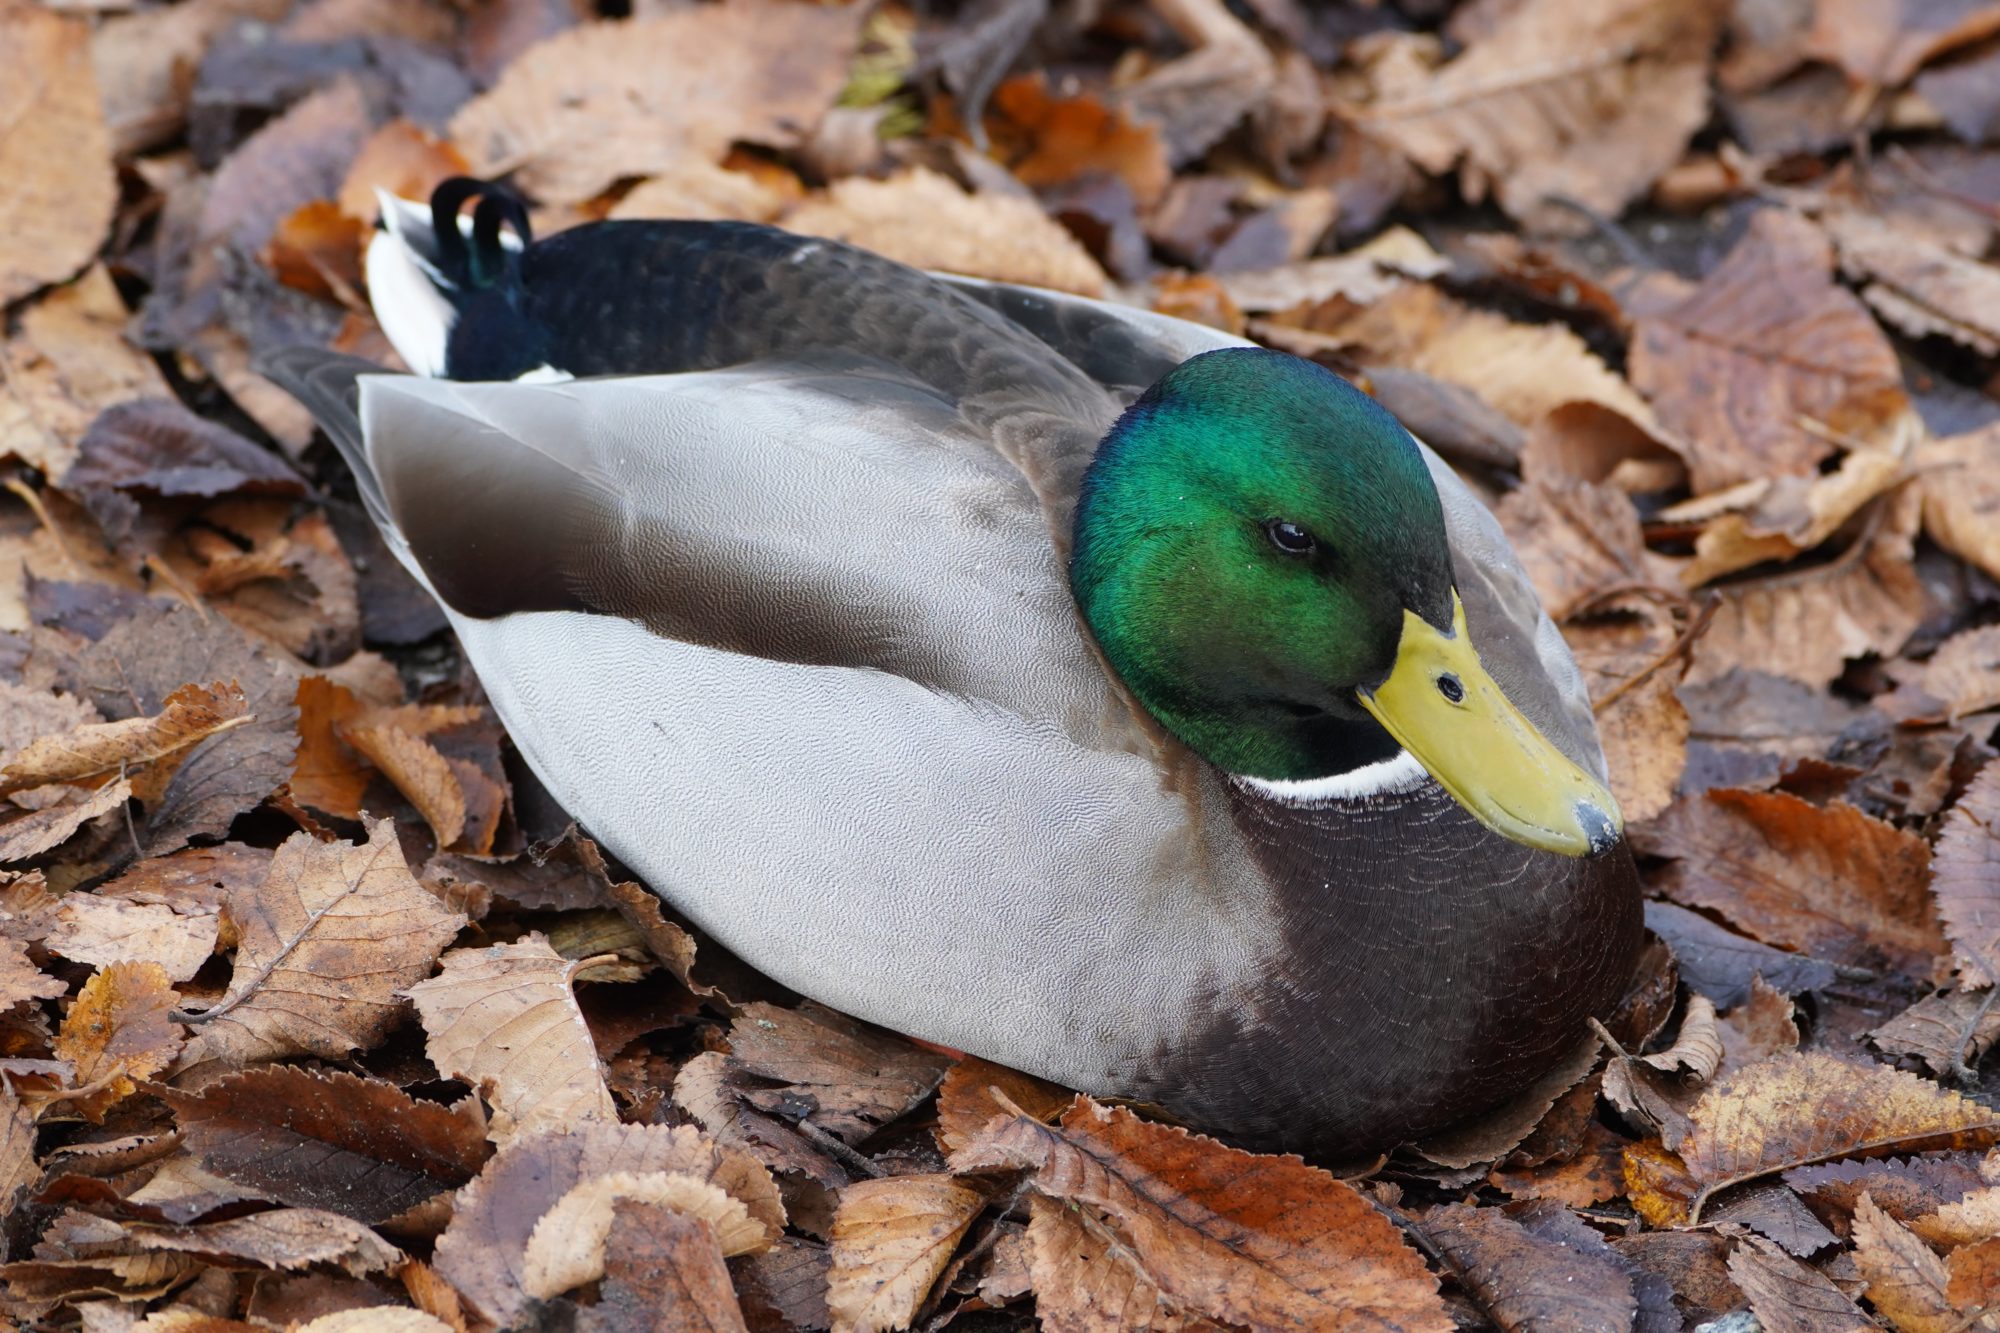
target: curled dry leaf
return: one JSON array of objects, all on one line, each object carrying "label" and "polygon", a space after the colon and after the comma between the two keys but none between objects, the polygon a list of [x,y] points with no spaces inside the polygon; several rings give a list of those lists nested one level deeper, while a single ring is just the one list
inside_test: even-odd
[{"label": "curled dry leaf", "polygon": [[2000,626],[1985,626],[1957,632],[1938,646],[1929,659],[1920,665],[1900,658],[1884,667],[1890,678],[1898,682],[1898,689],[1890,695],[1877,697],[1876,706],[1906,725],[1955,723],[1963,716],[2000,707]]},{"label": "curled dry leaf", "polygon": [[301,832],[280,845],[261,886],[231,888],[227,910],[240,938],[230,988],[220,1003],[192,1018],[200,1027],[188,1063],[217,1059],[232,1064],[306,1053],[336,1060],[380,1042],[403,1010],[398,990],[428,974],[440,951],[464,923],[411,876],[391,824],[372,822],[367,844],[322,843]]},{"label": "curled dry leaf", "polygon": [[2000,423],[1980,431],[1951,437],[1922,446],[1916,454],[1923,528],[1942,548],[2000,580]]},{"label": "curled dry leaf", "polygon": [[1883,87],[1900,86],[1927,62],[1941,54],[2000,31],[2000,4],[1979,0],[1816,0],[1806,44],[1808,54],[1838,65],[1857,82]]},{"label": "curled dry leaf", "polygon": [[136,1091],[138,1080],[149,1078],[168,1067],[180,1049],[184,1035],[171,1016],[178,999],[163,968],[154,963],[113,963],[88,980],[71,1007],[53,1044],[56,1057],[71,1064],[73,1083],[63,1102],[94,1122],[101,1122],[107,1109]]},{"label": "curled dry leaf", "polygon": [[219,1263],[241,1262],[252,1266],[289,1270],[320,1264],[333,1265],[354,1276],[385,1271],[402,1259],[401,1252],[363,1225],[336,1214],[306,1209],[280,1209],[190,1227],[139,1223],[124,1225],[121,1236],[107,1243],[115,1253],[141,1254],[167,1252],[188,1254]]},{"label": "curled dry leaf", "polygon": [[135,780],[135,794],[151,803],[164,793],[176,759],[207,738],[252,721],[247,698],[239,684],[218,682],[208,686],[186,685],[167,695],[158,714],[109,722],[85,724],[63,734],[44,737],[18,750],[0,773],[0,795],[50,783],[91,786],[132,769],[149,766],[143,780]]},{"label": "curled dry leaf", "polygon": [[440,848],[457,843],[465,829],[467,811],[466,794],[448,761],[425,740],[392,726],[359,726],[345,729],[342,734],[349,744],[371,761],[408,797],[432,828]]},{"label": "curled dry leaf", "polygon": [[1770,1241],[1756,1235],[1738,1238],[1727,1261],[1729,1274],[1747,1297],[1752,1311],[1768,1333],[1863,1333],[1876,1327],[1866,1314],[1826,1276],[1794,1259]]},{"label": "curled dry leaf", "polygon": [[416,1005],[425,1027],[429,1057],[441,1072],[486,1090],[496,1110],[492,1133],[497,1142],[540,1129],[594,1122],[614,1122],[617,1116],[591,1037],[572,990],[579,965],[557,954],[540,934],[532,934],[513,944],[451,951],[442,958],[440,974],[403,991]]},{"label": "curled dry leaf", "polygon": [[1931,886],[1945,930],[1953,943],[1955,967],[1970,985],[1989,986],[2000,980],[2000,760],[1984,767],[1945,819],[1932,864]]},{"label": "curled dry leaf", "polygon": [[[1686,664],[1679,650],[1681,631],[1670,610],[1647,597],[1622,598],[1604,614],[1573,619],[1564,632],[1596,707],[1596,722],[1616,798],[1628,824],[1650,820],[1670,805],[1687,764],[1687,742],[1692,728],[1688,712],[1675,690]],[[1500,511],[1504,525],[1508,525],[1509,505],[1521,491],[1506,496]]]},{"label": "curled dry leaf", "polygon": [[1176,1311],[1146,1276],[1102,1214],[1084,1206],[1032,1194],[1029,1228],[1029,1275],[1036,1300],[1036,1316],[1050,1333],[1178,1333],[1192,1325],[1207,1323]]},{"label": "curled dry leaf", "polygon": [[[673,12],[655,18],[581,25],[541,42],[512,63],[491,90],[462,107],[451,123],[452,140],[478,176],[513,174],[523,188],[546,203],[580,203],[622,178],[655,174],[687,156],[720,161],[735,140],[783,146],[795,145],[835,101],[853,55],[862,13],[851,7],[792,7],[769,0]],[[781,26],[786,40],[771,40]]]},{"label": "curled dry leaf", "polygon": [[918,167],[880,182],[857,177],[835,182],[824,199],[808,201],[783,219],[787,230],[845,241],[917,267],[1062,290],[1094,297],[1103,295],[1105,279],[1102,270],[1070,233],[1042,210],[1032,197],[994,194],[971,195],[943,175]]},{"label": "curled dry leaf", "polygon": [[[1810,479],[1789,474],[1771,478],[1749,509],[1726,512],[1708,523],[1695,541],[1695,560],[1681,571],[1682,582],[1690,588],[1765,562],[1785,561],[1821,545],[1866,504],[1903,478],[1906,450],[1895,447],[1857,449],[1846,454],[1835,472]],[[1661,516],[1672,518],[1672,509]]]},{"label": "curled dry leaf", "polygon": [[775,1187],[764,1168],[742,1153],[716,1145],[693,1128],[596,1124],[565,1132],[524,1135],[503,1146],[475,1180],[458,1193],[451,1224],[438,1242],[435,1263],[438,1273],[491,1320],[505,1325],[523,1312],[531,1301],[523,1285],[525,1254],[539,1220],[578,1184],[617,1172],[684,1174],[712,1183],[743,1203],[765,1230],[767,1241],[780,1234],[786,1218]]},{"label": "curled dry leaf", "polygon": [[950,1158],[975,1141],[993,1118],[1024,1113],[1037,1120],[1050,1123],[1071,1106],[1077,1094],[1038,1078],[974,1057],[967,1057],[948,1070],[939,1088],[937,1107],[937,1142]]},{"label": "curled dry leaf", "polygon": [[185,915],[165,905],[142,904],[91,894],[65,894],[57,913],[57,925],[46,940],[48,949],[63,956],[100,967],[117,962],[151,962],[160,964],[173,984],[191,980],[215,951],[220,924],[219,917],[214,911]]},{"label": "curled dry leaf", "polygon": [[764,1224],[751,1217],[746,1205],[711,1181],[680,1172],[616,1172],[582,1181],[559,1200],[535,1224],[522,1258],[522,1288],[531,1299],[546,1300],[604,1276],[607,1243],[620,1203],[652,1204],[706,1223],[725,1257],[762,1249],[771,1241]]},{"label": "curled dry leaf", "polygon": [[1254,1156],[1179,1129],[1142,1122],[1130,1112],[1081,1100],[1055,1127],[1024,1115],[993,1121],[954,1159],[957,1169],[1007,1168],[1033,1170],[1037,1189],[1050,1196],[1103,1211],[1124,1238],[1148,1279],[1175,1305],[1225,1321],[1261,1326],[1373,1320],[1411,1330],[1449,1328],[1433,1279],[1393,1226],[1347,1184],[1294,1158]]},{"label": "curled dry leaf", "polygon": [[173,1109],[188,1148],[208,1171],[286,1204],[334,1211],[369,1224],[384,1222],[471,1179],[488,1155],[483,1121],[473,1100],[452,1108],[413,1099],[392,1084],[337,1071],[320,1072],[288,1067],[260,1067],[212,1081],[196,1092],[166,1090],[160,1094]]},{"label": "curled dry leaf", "polygon": [[857,1182],[842,1191],[831,1237],[832,1264],[828,1300],[835,1333],[877,1333],[910,1326],[967,1231],[988,1200],[987,1193],[944,1175],[905,1175]]},{"label": "curled dry leaf", "polygon": [[2000,1141],[2000,1114],[1920,1077],[1879,1065],[1850,1062],[1821,1051],[1785,1054],[1721,1080],[1698,1100],[1689,1115],[1692,1127],[1677,1156],[1656,1149],[1627,1151],[1627,1179],[1634,1205],[1655,1226],[1698,1221],[1707,1202],[1718,1190],[1802,1166],[1841,1159],[1952,1148],[1985,1147]]},{"label": "curled dry leaf", "polygon": [[1707,118],[1707,58],[1724,7],[1711,3],[1683,5],[1647,0],[1585,5],[1568,0],[1531,0],[1506,9],[1496,25],[1435,74],[1414,61],[1386,60],[1376,64],[1373,98],[1358,114],[1367,133],[1392,145],[1436,175],[1462,162],[1475,199],[1490,189],[1507,213],[1538,229],[1576,229],[1579,217],[1556,201],[1571,200],[1613,216],[1678,160],[1690,136]]},{"label": "curled dry leaf", "polygon": [[1945,946],[1926,891],[1931,852],[1924,840],[1839,801],[1822,808],[1786,793],[1719,788],[1675,804],[1634,839],[1647,853],[1676,858],[1654,887],[1683,904],[1714,911],[1767,943],[1803,950],[1831,960],[1859,965],[1887,958],[1904,968],[1921,968]]},{"label": "curled dry leaf", "polygon": [[1630,1328],[1638,1307],[1626,1265],[1597,1234],[1558,1203],[1536,1203],[1517,1209],[1474,1208],[1460,1203],[1436,1210],[1425,1217],[1422,1224],[1474,1301],[1504,1330],[1573,1330]]},{"label": "curled dry leaf", "polygon": [[80,16],[64,16],[38,6],[10,6],[0,12],[0,48],[9,52],[11,75],[0,89],[0,176],[11,183],[0,205],[0,305],[9,304],[40,286],[72,276],[96,254],[110,223],[118,195],[108,137],[91,60],[89,24]]},{"label": "curled dry leaf", "polygon": [[1686,299],[1638,318],[1631,353],[1631,381],[1651,398],[1663,421],[1684,440],[1695,491],[1702,493],[1775,472],[1808,475],[1833,446],[1800,424],[1803,417],[1852,435],[1863,435],[1908,408],[1895,352],[1864,306],[1832,279],[1832,249],[1817,228],[1801,217],[1777,209],[1756,213],[1747,234]]},{"label": "curled dry leaf", "polygon": [[35,1157],[35,1117],[10,1087],[0,1086],[0,1216],[10,1215],[19,1193],[40,1175]]}]

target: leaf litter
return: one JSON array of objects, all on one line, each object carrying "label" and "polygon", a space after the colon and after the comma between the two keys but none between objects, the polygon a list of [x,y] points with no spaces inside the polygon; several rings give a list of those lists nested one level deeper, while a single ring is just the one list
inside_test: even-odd
[{"label": "leaf litter", "polygon": [[[1208,0],[940,3],[216,0],[82,5],[0,2],[0,302],[0,1260],[0,1320],[33,1327],[923,1329],[1670,1328],[1745,1311],[1769,1330],[1967,1330],[2000,1319],[2000,1005],[2000,324],[2000,169],[1992,3],[1394,0],[1362,7]],[[857,241],[912,263],[1101,295],[1215,323],[1348,373],[1429,438],[1491,503],[1583,667],[1659,935],[1621,1015],[1517,1101],[1379,1163],[1268,1158],[803,1004],[706,942],[596,850],[527,779],[454,645],[353,509],[339,465],[249,357],[301,341],[394,361],[360,293],[376,187],[413,197],[460,172],[511,173],[545,232],[601,216],[744,218]]]}]

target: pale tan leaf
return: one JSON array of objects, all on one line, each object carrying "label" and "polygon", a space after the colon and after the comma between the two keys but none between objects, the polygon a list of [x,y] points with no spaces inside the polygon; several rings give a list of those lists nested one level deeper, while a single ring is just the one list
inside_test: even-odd
[{"label": "pale tan leaf", "polygon": [[1854,1258],[1867,1283],[1867,1299],[1901,1333],[1960,1333],[1968,1326],[1946,1297],[1950,1278],[1942,1260],[1920,1239],[1880,1209],[1869,1195],[1863,1194],[1853,1216]]},{"label": "pale tan leaf", "polygon": [[167,1068],[181,1048],[184,1034],[170,1018],[178,999],[164,970],[156,963],[113,963],[90,978],[72,1005],[55,1040],[53,1053],[73,1066],[73,1090],[89,1090],[87,1095],[66,1097],[67,1105],[98,1122],[110,1107],[137,1090],[136,1080],[149,1078]]},{"label": "pale tan leaf", "polygon": [[214,1058],[234,1063],[308,1053],[335,1060],[380,1041],[403,1011],[399,990],[427,975],[441,950],[464,923],[464,916],[446,910],[409,872],[391,824],[374,821],[366,844],[322,843],[301,832],[280,845],[260,886],[232,886],[227,911],[240,936],[230,988],[221,1002],[196,1018],[201,1025],[188,1063]]},{"label": "pale tan leaf", "polygon": [[120,808],[132,795],[132,783],[121,779],[100,787],[79,799],[38,810],[22,818],[0,824],[0,863],[31,859],[55,849],[76,833],[86,822]]},{"label": "pale tan leaf", "polygon": [[62,956],[101,967],[117,962],[154,962],[162,967],[172,983],[188,982],[215,951],[220,923],[216,913],[183,914],[168,906],[143,904],[91,894],[66,894],[58,910],[58,924],[47,940],[47,948]]},{"label": "pale tan leaf", "polygon": [[1973,985],[1990,986],[2000,979],[2000,761],[1985,766],[1945,818],[1932,863],[1931,887],[1945,931],[1953,943],[1956,969]]},{"label": "pale tan leaf", "polygon": [[[81,278],[45,295],[21,313],[19,334],[0,343],[0,373],[4,373],[8,392],[0,395],[0,454],[13,453],[52,477],[62,477],[78,456],[77,446],[100,411],[138,396],[170,396],[171,390],[151,358],[128,342],[123,333],[132,316],[103,265],[92,265]],[[127,570],[98,566],[92,575],[132,582]]]},{"label": "pale tan leaf", "polygon": [[1919,471],[1923,528],[1940,546],[2000,580],[2000,423],[1980,431],[1951,437],[1920,447],[1914,460]]},{"label": "pale tan leaf", "polygon": [[1748,1298],[1751,1309],[1768,1333],[1862,1333],[1876,1326],[1833,1282],[1816,1270],[1797,1262],[1772,1242],[1758,1235],[1739,1238],[1727,1261],[1728,1273]]},{"label": "pale tan leaf", "polygon": [[832,1264],[828,1299],[835,1333],[875,1333],[908,1327],[987,1198],[984,1193],[943,1175],[906,1175],[857,1182],[842,1192],[832,1231]]},{"label": "pale tan leaf", "polygon": [[322,1315],[296,1327],[295,1333],[455,1333],[453,1326],[426,1312],[405,1307],[378,1306],[346,1310]]},{"label": "pale tan leaf", "polygon": [[618,1204],[626,1202],[659,1205],[707,1222],[726,1257],[762,1249],[770,1244],[766,1226],[751,1217],[745,1204],[713,1182],[684,1173],[652,1172],[617,1172],[580,1182],[544,1214],[529,1237],[522,1263],[521,1285],[528,1296],[543,1301],[604,1276],[607,1243]]},{"label": "pale tan leaf", "polygon": [[1838,212],[1823,220],[1837,247],[1843,272],[1867,283],[1861,295],[1882,316],[1912,337],[1943,335],[1988,358],[2000,354],[2000,269],[1960,254],[1883,219],[1854,212]]},{"label": "pale tan leaf", "polygon": [[652,175],[691,155],[720,161],[734,140],[793,146],[832,104],[846,77],[862,15],[858,9],[750,2],[676,11],[656,18],[580,25],[542,42],[514,61],[493,88],[460,109],[451,122],[452,139],[479,176],[513,173],[522,187],[546,203],[577,203],[595,196],[619,178]]},{"label": "pale tan leaf", "polygon": [[456,843],[465,829],[466,801],[464,790],[443,756],[431,744],[395,726],[359,726],[341,729],[341,737],[378,767],[423,815],[435,833],[440,849]]},{"label": "pale tan leaf", "polygon": [[1571,620],[1563,631],[1596,706],[1596,721],[1615,795],[1628,824],[1652,819],[1671,804],[1686,765],[1691,723],[1687,709],[1675,692],[1686,664],[1675,652],[1681,631],[1669,609],[1648,598],[1630,597],[1604,609],[1606,613]]},{"label": "pale tan leaf", "polygon": [[1029,1264],[1038,1320],[1051,1333],[1178,1333],[1198,1321],[1175,1310],[1149,1281],[1102,1215],[1079,1204],[1061,1202],[1038,1195],[1030,1195]]},{"label": "pale tan leaf", "polygon": [[0,1217],[10,1214],[20,1190],[32,1183],[40,1174],[35,1155],[35,1117],[8,1086],[0,1086]]},{"label": "pale tan leaf", "polygon": [[9,186],[0,197],[0,305],[9,304],[40,286],[70,277],[94,257],[109,227],[117,193],[109,141],[90,57],[89,23],[30,5],[0,8],[0,50],[8,51],[10,76],[0,83],[0,176]]},{"label": "pale tan leaf", "polygon": [[920,268],[1062,290],[1095,297],[1103,295],[1105,274],[1062,224],[1049,217],[1030,196],[969,194],[946,177],[918,166],[881,182],[858,177],[836,181],[823,199],[810,200],[784,218],[787,230],[841,240]]},{"label": "pale tan leaf", "polygon": [[1846,454],[1835,473],[1807,478],[1790,475],[1773,477],[1750,508],[1724,513],[1709,523],[1695,540],[1695,559],[1681,571],[1682,583],[1691,588],[1761,563],[1786,561],[1821,545],[1866,504],[1904,477],[1908,432],[1902,433],[1897,447],[1858,449]]},{"label": "pale tan leaf", "polygon": [[1981,626],[1956,633],[1939,645],[1927,661],[1920,664],[1899,658],[1884,668],[1899,688],[1888,696],[1877,697],[1876,706],[1905,725],[1954,723],[1966,715],[2000,707],[2000,626]]},{"label": "pale tan leaf", "polygon": [[[50,783],[86,785],[143,765],[159,765],[210,736],[251,721],[247,699],[239,686],[218,682],[206,687],[187,685],[168,695],[158,715],[82,725],[66,733],[41,738],[18,751],[0,774],[0,794]],[[149,771],[146,784],[157,795],[166,785]]]},{"label": "pale tan leaf", "polygon": [[577,965],[557,954],[540,934],[531,934],[516,943],[446,953],[438,976],[409,987],[404,993],[415,1002],[425,1027],[429,1057],[441,1072],[487,1089],[496,1112],[491,1130],[496,1143],[543,1129],[616,1120],[617,1116],[591,1036],[572,989]]},{"label": "pale tan leaf", "polygon": [[33,1000],[60,998],[68,993],[67,983],[42,971],[29,959],[26,943],[0,935],[0,1013],[17,1004]]}]

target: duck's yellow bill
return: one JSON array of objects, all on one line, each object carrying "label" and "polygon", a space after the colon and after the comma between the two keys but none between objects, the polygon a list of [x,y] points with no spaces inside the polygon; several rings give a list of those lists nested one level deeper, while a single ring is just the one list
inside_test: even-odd
[{"label": "duck's yellow bill", "polygon": [[1498,833],[1531,847],[1576,857],[1601,854],[1617,844],[1623,821],[1614,797],[1604,785],[1561,752],[1512,704],[1484,668],[1468,636],[1463,605],[1453,591],[1453,632],[1447,636],[1407,609],[1396,661],[1387,679],[1376,690],[1359,692],[1360,704],[1469,812]]}]

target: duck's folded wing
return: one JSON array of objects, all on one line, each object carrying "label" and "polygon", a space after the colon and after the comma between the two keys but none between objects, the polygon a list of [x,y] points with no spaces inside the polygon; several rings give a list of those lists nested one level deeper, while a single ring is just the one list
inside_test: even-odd
[{"label": "duck's folded wing", "polygon": [[[1436,452],[1418,440],[1443,504],[1459,587],[1485,665],[1511,699],[1571,757],[1603,779],[1607,774],[1586,686],[1558,630],[1545,612],[1525,571],[1494,516]],[[1135,308],[1033,288],[936,274],[950,286],[999,312],[1128,401],[1182,360],[1205,351],[1255,345],[1217,329]]]},{"label": "duck's folded wing", "polygon": [[478,619],[550,610],[633,620],[662,638],[795,664],[875,669],[1051,724],[1077,743],[1097,744],[1125,711],[1083,639],[1041,505],[1019,473],[985,447],[952,447],[959,415],[919,386],[831,369],[764,365],[697,374],[543,383],[462,383],[383,374],[359,377],[358,421],[366,473],[405,558],[452,611]]}]

